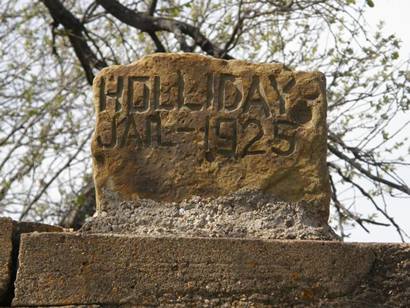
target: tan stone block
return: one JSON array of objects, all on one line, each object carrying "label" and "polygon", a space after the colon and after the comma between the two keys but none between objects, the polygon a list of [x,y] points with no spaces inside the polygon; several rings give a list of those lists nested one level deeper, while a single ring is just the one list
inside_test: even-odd
[{"label": "tan stone block", "polygon": [[12,264],[12,259],[13,247],[12,243],[13,231],[13,221],[8,218],[0,218],[0,305],[4,303],[8,298],[8,293],[10,286],[11,282]]},{"label": "tan stone block", "polygon": [[19,258],[20,264],[16,282],[16,295],[12,304],[23,306],[89,304],[112,305],[175,305],[200,307],[221,305],[249,307],[265,305],[279,307],[307,306],[316,307],[405,307],[410,300],[410,244],[358,244],[337,242],[260,240],[196,238],[163,238],[105,235],[79,235],[63,233],[51,233],[23,235]]},{"label": "tan stone block", "polygon": [[100,210],[104,210],[104,203],[116,198],[123,200],[146,198],[162,201],[179,201],[193,195],[208,197],[225,195],[243,188],[252,188],[271,193],[279,199],[285,201],[308,201],[327,221],[329,201],[329,186],[326,159],[327,144],[325,78],[320,72],[294,72],[279,64],[254,64],[237,60],[227,61],[194,54],[155,54],[141,59],[129,65],[113,66],[102,70],[95,79],[93,88],[97,122],[92,144],[97,200]]},{"label": "tan stone block", "polygon": [[17,256],[21,234],[36,232],[61,232],[65,230],[58,226],[54,226],[45,224],[30,222],[20,222],[14,221],[10,218],[0,217],[0,306],[4,305],[9,306],[13,293],[13,286],[15,275],[17,268]]}]

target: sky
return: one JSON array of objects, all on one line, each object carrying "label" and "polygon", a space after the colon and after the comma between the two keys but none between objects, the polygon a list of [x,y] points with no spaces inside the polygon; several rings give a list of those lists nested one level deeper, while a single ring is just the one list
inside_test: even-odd
[{"label": "sky", "polygon": [[[375,30],[377,23],[382,19],[385,23],[385,33],[395,33],[402,42],[400,56],[402,60],[410,59],[410,20],[409,16],[410,8],[410,0],[374,0],[375,7],[368,9],[365,16],[369,26],[369,30]],[[369,226],[371,233],[367,233],[359,227],[349,231],[352,236],[346,241],[365,242],[401,242],[399,237],[393,228]],[[402,228],[410,235],[410,199],[390,199],[388,213],[393,216]],[[408,185],[410,185],[410,168],[406,167],[399,170],[403,178],[407,180]],[[402,116],[408,119],[410,114]],[[372,212],[369,205],[369,213]],[[364,213],[368,209],[362,209]],[[405,241],[409,242],[410,238]]]}]

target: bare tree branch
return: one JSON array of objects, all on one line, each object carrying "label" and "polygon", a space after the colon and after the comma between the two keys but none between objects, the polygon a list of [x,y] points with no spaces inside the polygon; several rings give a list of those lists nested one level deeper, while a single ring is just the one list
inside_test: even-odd
[{"label": "bare tree branch", "polygon": [[64,170],[68,168],[73,161],[79,154],[82,150],[85,145],[91,137],[93,131],[90,131],[87,136],[79,146],[77,150],[60,169],[56,172],[55,173],[52,178],[45,183],[43,187],[32,200],[23,210],[21,214],[19,219],[20,221],[24,219],[24,218],[28,213],[31,209],[32,207],[41,197],[47,190],[48,188]]},{"label": "bare tree branch", "polygon": [[233,59],[229,54],[224,55],[224,50],[221,49],[213,44],[206,36],[202,34],[198,28],[187,23],[168,18],[158,17],[151,16],[147,14],[139,12],[135,12],[132,10],[127,8],[117,1],[113,0],[96,0],[108,12],[120,20],[128,25],[145,32],[165,31],[175,33],[179,30],[182,33],[191,37],[194,41],[203,51],[212,56],[217,57],[222,57],[225,59]]},{"label": "bare tree branch", "polygon": [[237,22],[233,30],[229,40],[226,43],[223,49],[223,55],[227,54],[235,45],[234,42],[237,42],[238,39],[237,36],[239,37],[238,33],[240,33],[243,25],[243,20],[244,20],[241,15],[242,9],[242,1],[240,1],[238,5],[238,13]]},{"label": "bare tree branch", "polygon": [[[403,231],[391,216],[388,215],[386,211],[381,208],[376,202],[372,196],[361,186],[352,180],[350,177],[346,176],[338,166],[334,164],[329,162],[328,165],[329,166],[335,170],[336,170],[340,177],[345,181],[351,184],[358,189],[359,189],[360,193],[368,199],[373,204],[377,211],[381,213],[396,229],[396,230],[400,237],[402,242],[405,242],[403,234]],[[379,225],[384,225],[381,223],[376,223],[372,221],[371,223]]]},{"label": "bare tree branch", "polygon": [[369,178],[375,181],[386,185],[410,195],[410,188],[406,185],[400,185],[396,183],[390,181],[376,175],[362,167],[358,162],[344,154],[331,144],[329,142],[328,147],[330,151],[330,152],[347,162],[353,167],[360,172]]},{"label": "bare tree branch", "polygon": [[148,32],[149,37],[150,36],[154,43],[156,47],[156,52],[166,52],[166,50],[162,43],[161,42],[158,37],[155,33],[156,32]]},{"label": "bare tree branch", "polygon": [[47,7],[55,23],[62,24],[67,31],[68,38],[84,70],[88,83],[91,84],[94,78],[93,68],[101,69],[107,65],[103,59],[98,59],[95,54],[88,45],[83,33],[85,29],[82,23],[68,10],[67,10],[59,0],[41,0]]},{"label": "bare tree branch", "polygon": [[[156,47],[156,52],[166,52],[166,50],[162,43],[156,34],[155,31],[150,31],[152,32],[148,32],[149,35],[153,41]],[[148,15],[153,16],[155,12],[157,4],[157,0],[153,0],[151,3],[151,4],[148,11]]]},{"label": "bare tree branch", "polygon": [[157,4],[157,0],[152,0],[151,4],[149,8],[148,13],[151,16],[153,16],[155,12]]},{"label": "bare tree branch", "polygon": [[[364,226],[363,221],[362,219],[348,210],[339,200],[337,196],[337,193],[336,186],[333,180],[332,176],[330,176],[331,192],[331,198],[340,216],[342,213],[346,216],[357,222],[368,234],[369,230]],[[346,236],[345,235],[343,231],[342,229],[342,237]]]}]

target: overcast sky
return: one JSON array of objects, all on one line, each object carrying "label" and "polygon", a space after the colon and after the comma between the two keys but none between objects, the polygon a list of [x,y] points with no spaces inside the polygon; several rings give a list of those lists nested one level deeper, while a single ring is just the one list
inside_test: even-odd
[{"label": "overcast sky", "polygon": [[[402,42],[402,46],[400,55],[403,60],[410,58],[410,19],[409,15],[410,11],[410,0],[374,0],[375,7],[367,10],[366,18],[369,25],[369,30],[376,30],[376,24],[382,19],[385,23],[385,33],[395,33]],[[349,241],[382,242],[399,242],[400,240],[393,228],[373,227],[368,227],[372,232],[369,234],[359,228],[351,230],[352,235]],[[410,236],[410,199],[390,199],[389,210],[389,214],[394,217],[399,224]],[[406,167],[399,171],[403,178],[408,180],[407,184],[410,185],[410,168]],[[403,120],[410,117],[409,113],[403,116]]]}]

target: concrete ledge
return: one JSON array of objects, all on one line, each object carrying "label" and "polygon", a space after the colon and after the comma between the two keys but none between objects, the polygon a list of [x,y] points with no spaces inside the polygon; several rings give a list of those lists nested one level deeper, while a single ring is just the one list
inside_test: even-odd
[{"label": "concrete ledge", "polygon": [[11,279],[12,273],[12,260],[13,246],[12,242],[13,234],[13,220],[6,218],[0,218],[0,305],[5,304],[8,299],[8,294],[10,286]]},{"label": "concrete ledge", "polygon": [[62,232],[64,228],[39,223],[25,222],[20,222],[14,221],[10,218],[0,217],[0,306],[9,306],[13,297],[13,283],[16,275],[18,250],[21,234],[36,232]]},{"label": "concrete ledge", "polygon": [[55,233],[22,235],[19,258],[20,265],[17,276],[13,306],[104,305],[134,304],[157,305],[162,304],[205,305],[212,306],[225,304],[239,306],[248,304],[289,306],[298,304],[307,305],[390,306],[404,306],[410,302],[410,244],[356,244],[316,241],[285,241],[196,238],[158,238],[105,235],[86,235]]}]

